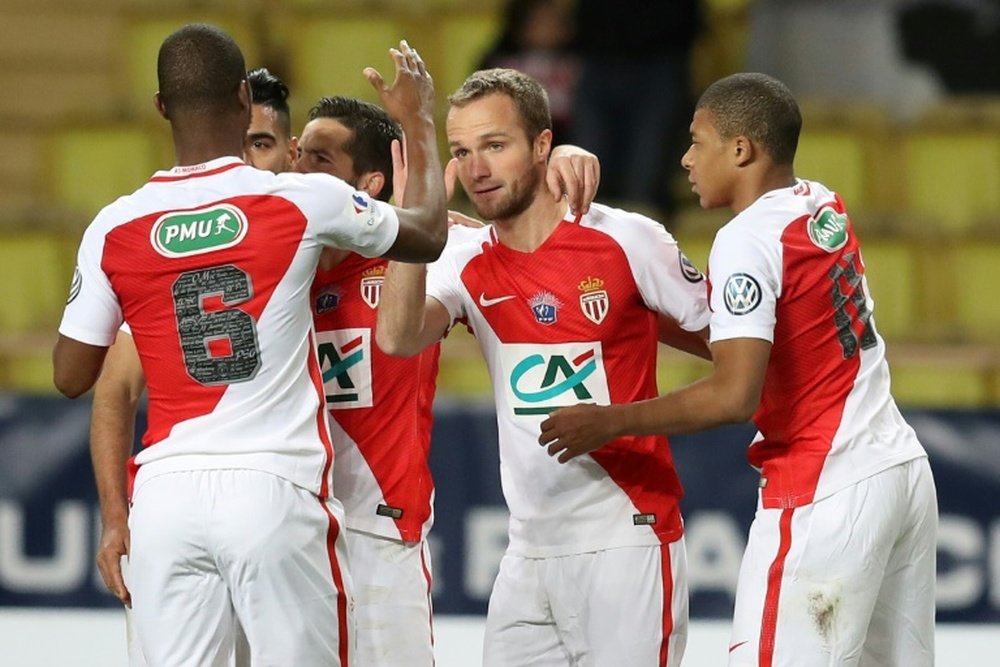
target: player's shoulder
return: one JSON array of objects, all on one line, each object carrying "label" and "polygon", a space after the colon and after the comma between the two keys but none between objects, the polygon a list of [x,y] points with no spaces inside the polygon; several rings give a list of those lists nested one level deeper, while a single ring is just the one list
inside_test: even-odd
[{"label": "player's shoulder", "polygon": [[448,237],[445,247],[436,263],[442,264],[450,262],[460,266],[467,263],[474,257],[483,253],[485,247],[493,245],[495,241],[495,236],[490,225],[484,225],[480,227],[470,227],[462,225],[452,225],[448,231]]},{"label": "player's shoulder", "polygon": [[581,216],[579,223],[582,227],[600,231],[614,239],[620,244],[628,244],[639,243],[645,244],[658,243],[676,243],[673,237],[663,224],[644,214],[593,202],[587,214]]}]

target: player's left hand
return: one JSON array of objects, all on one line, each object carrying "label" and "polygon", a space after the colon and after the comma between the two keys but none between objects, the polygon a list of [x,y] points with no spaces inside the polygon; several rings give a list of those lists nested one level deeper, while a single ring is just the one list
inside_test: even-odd
[{"label": "player's left hand", "polygon": [[587,213],[597,191],[600,180],[600,164],[596,155],[576,146],[568,145],[555,146],[550,156],[546,176],[546,185],[556,200],[566,196],[572,213],[580,214]]},{"label": "player's left hand", "polygon": [[607,407],[587,404],[558,409],[542,422],[540,435],[538,440],[541,446],[547,446],[547,451],[550,456],[558,456],[559,463],[564,463],[575,457],[591,452],[601,447],[614,437]]}]

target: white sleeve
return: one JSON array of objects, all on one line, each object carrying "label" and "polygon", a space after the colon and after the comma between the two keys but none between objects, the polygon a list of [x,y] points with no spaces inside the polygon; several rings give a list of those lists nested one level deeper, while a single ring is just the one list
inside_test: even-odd
[{"label": "white sleeve", "polygon": [[707,285],[704,277],[683,254],[674,238],[658,223],[647,218],[635,216],[636,224],[629,224],[628,228],[635,231],[619,239],[627,254],[639,292],[646,306],[652,310],[672,318],[686,331],[699,331],[708,326],[711,315],[708,304]]},{"label": "white sleeve", "polygon": [[348,249],[366,257],[377,257],[386,253],[396,241],[399,229],[399,221],[394,209],[387,203],[372,199],[367,193],[356,190],[341,180],[325,174],[295,174],[306,183],[306,195],[301,202],[318,242],[323,245]]},{"label": "white sleeve", "polygon": [[711,304],[713,312],[711,322],[711,342],[737,338],[756,338],[773,342],[777,299],[781,296],[782,273],[781,245],[779,240],[770,241],[766,236],[751,233],[744,226],[723,228],[717,236],[710,252],[709,273],[711,280]]},{"label": "white sleeve", "polygon": [[104,228],[92,223],[85,232],[77,256],[77,264],[67,302],[59,328],[59,334],[87,344],[105,347],[112,345],[123,320],[121,307],[108,278],[101,266],[105,237]]}]

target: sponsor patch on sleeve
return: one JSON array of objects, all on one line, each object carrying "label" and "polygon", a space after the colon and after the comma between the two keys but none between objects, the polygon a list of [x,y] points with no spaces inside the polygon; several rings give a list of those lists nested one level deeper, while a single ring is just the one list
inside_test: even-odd
[{"label": "sponsor patch on sleeve", "polygon": [[371,226],[375,224],[375,212],[370,197],[367,193],[360,191],[356,191],[351,195],[350,204],[351,210],[356,219],[366,225]]}]

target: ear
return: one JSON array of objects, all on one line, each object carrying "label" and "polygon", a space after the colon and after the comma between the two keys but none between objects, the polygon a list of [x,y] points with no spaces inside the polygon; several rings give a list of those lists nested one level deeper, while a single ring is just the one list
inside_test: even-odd
[{"label": "ear", "polygon": [[294,168],[299,156],[299,138],[294,136],[289,140],[288,157],[288,163]]},{"label": "ear", "polygon": [[548,162],[549,157],[552,147],[553,134],[551,130],[545,129],[536,137],[533,148],[534,148],[535,157],[544,164]]},{"label": "ear", "polygon": [[238,97],[242,108],[246,108],[249,114],[252,103],[252,92],[247,80],[243,79],[240,84],[238,90]]},{"label": "ear", "polygon": [[357,181],[358,188],[368,193],[371,197],[376,198],[383,189],[386,183],[385,175],[381,172],[365,172]]},{"label": "ear", "polygon": [[169,115],[166,108],[163,100],[159,92],[154,94],[153,101],[155,107],[158,113],[165,119],[169,121],[170,119]]},{"label": "ear", "polygon": [[739,167],[744,167],[754,160],[755,156],[755,147],[752,141],[745,136],[739,135],[733,139],[732,149],[732,153],[735,165]]}]

